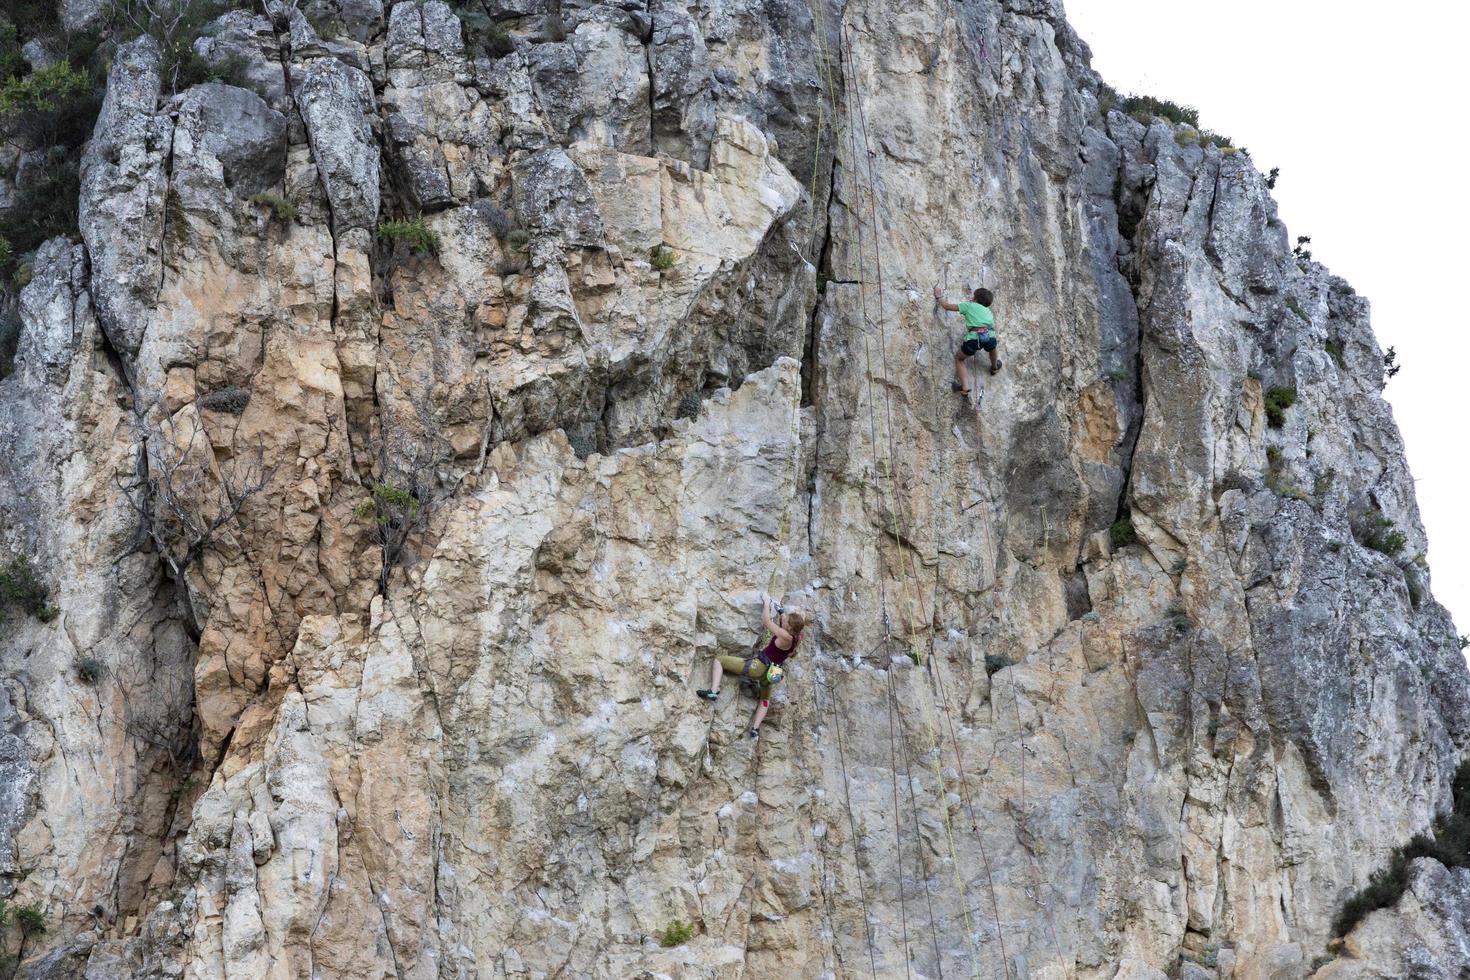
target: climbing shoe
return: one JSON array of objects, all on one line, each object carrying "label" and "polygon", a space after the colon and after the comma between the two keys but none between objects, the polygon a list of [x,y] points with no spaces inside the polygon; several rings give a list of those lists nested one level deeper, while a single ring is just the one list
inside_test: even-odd
[{"label": "climbing shoe", "polygon": [[758,728],[751,728],[748,733],[748,737],[751,739],[758,739],[760,734]]},{"label": "climbing shoe", "polygon": [[951,381],[951,390],[968,397],[970,393],[969,389],[963,387],[956,381]]},{"label": "climbing shoe", "polygon": [[719,696],[717,692],[705,689],[701,689],[696,692],[698,697],[707,701],[717,701]]},{"label": "climbing shoe", "polygon": [[997,361],[990,369],[990,374],[995,375],[1003,366],[1003,362]]}]

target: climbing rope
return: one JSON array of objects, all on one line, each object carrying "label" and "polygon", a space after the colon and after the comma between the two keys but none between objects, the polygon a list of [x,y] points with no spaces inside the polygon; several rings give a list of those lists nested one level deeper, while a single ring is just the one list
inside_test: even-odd
[{"label": "climbing rope", "polygon": [[[862,96],[851,57],[851,42],[848,30],[844,25],[843,34],[843,52],[845,61],[849,68],[846,76],[852,79],[852,97],[858,124],[862,129],[863,142],[867,157],[858,153],[856,127],[849,127],[852,138],[854,160],[863,159],[867,164],[869,191],[869,214],[875,230],[876,276],[879,288],[880,304],[880,320],[878,325],[881,339],[887,335],[882,326],[883,277],[881,270],[881,250],[876,241],[876,207],[871,162],[871,151],[868,147],[865,112],[862,106]],[[1005,950],[1003,930],[1000,925],[993,875],[986,848],[980,834],[972,800],[963,777],[964,770],[952,719],[948,714],[947,698],[940,703],[944,704],[952,741],[955,745],[960,785],[971,823],[986,871],[997,935],[1001,948],[1002,958],[1007,977],[1011,976],[1009,960]],[[894,521],[894,537],[901,550],[906,539],[898,525],[899,515],[894,461],[897,455],[893,440],[891,395],[886,403],[889,426],[888,443],[890,484],[893,494],[890,512]],[[873,414],[871,352],[867,337],[865,332],[864,343],[869,401],[870,438],[875,449],[879,446]],[[860,264],[866,251],[864,242],[862,216],[859,210],[857,224]],[[866,292],[860,289],[860,301],[863,318],[871,326],[873,322],[866,309]],[[886,354],[886,340],[880,340],[880,358],[884,361],[885,377],[888,377]],[[885,599],[884,617],[885,635],[889,630]],[[880,574],[880,597],[886,595],[883,585],[883,578]],[[926,616],[932,635],[933,625],[932,617]],[[961,904],[966,907],[966,913],[968,918],[968,904],[961,895]],[[886,569],[886,564],[880,548],[880,560]],[[903,903],[903,896],[901,887],[901,912]],[[900,868],[902,856],[900,852]]]},{"label": "climbing rope", "polygon": [[[876,183],[872,169],[872,153],[868,142],[866,122],[860,83],[852,71],[854,104],[866,154],[865,164],[867,168],[870,222],[874,225],[876,275],[879,293],[879,336],[880,356],[887,374],[886,332],[883,328],[884,303],[881,252],[876,231]],[[901,535],[896,476],[896,452],[894,448],[894,428],[891,396],[885,389],[885,404],[888,426],[889,471],[892,506],[891,512],[894,518],[895,536],[902,554],[905,538]],[[1060,960],[1065,964],[1066,960],[1056,936],[1055,926],[1049,902],[1041,885],[1040,875],[1035,856],[1020,839],[1020,827],[1013,821],[1013,829],[1018,843],[1026,853],[1033,881],[1033,890],[1043,905],[1051,938]],[[1025,735],[1019,709],[1019,697],[1016,687],[1016,676],[1012,674],[1012,692],[1018,720],[1019,747],[1021,754],[1019,771],[1023,812],[1025,789]],[[932,509],[930,517],[935,539],[935,575],[931,608],[937,612],[939,580],[939,557],[937,527]],[[919,610],[929,624],[931,662],[933,653],[934,634],[937,624],[923,607],[922,590],[918,589],[918,602]],[[912,548],[909,548],[909,562],[910,584],[914,584],[919,578]],[[958,750],[958,741],[954,734],[952,716],[948,720],[952,739],[955,743],[960,769],[961,785],[964,786],[962,757]],[[1004,939],[999,927],[998,905],[995,901],[993,877],[991,883],[992,905],[996,912],[997,932],[1003,948]],[[851,63],[851,39],[844,27],[844,36],[849,64]],[[989,543],[988,510],[981,513],[985,517],[984,532]],[[972,824],[979,840],[978,825],[971,810]],[[941,702],[948,717],[947,696],[942,696]],[[998,579],[992,571],[992,580],[995,587],[999,587]],[[980,402],[977,397],[975,405],[978,414]],[[942,678],[936,679],[942,692]],[[936,401],[935,418],[937,427],[938,415]],[[935,673],[930,670],[931,680],[936,678]],[[1006,967],[1009,976],[1009,963],[1007,958]]]},{"label": "climbing rope", "polygon": [[[876,956],[871,918],[858,848],[859,842],[856,820],[852,804],[842,725],[843,712],[839,708],[836,686],[832,685],[827,692],[833,728],[836,733],[843,786],[844,801],[854,853],[854,867],[858,881],[859,893],[872,977],[877,978]],[[814,666],[814,674],[820,688],[820,677]],[[834,928],[834,948],[836,938]]]},{"label": "climbing rope", "polygon": [[[924,872],[922,851],[918,845],[921,838],[918,810],[908,747],[909,737],[903,722],[902,712],[898,710],[897,715],[903,754],[905,778],[908,788],[915,840],[915,856],[917,877],[926,882],[925,899],[930,925],[930,931],[939,977],[943,977],[942,957],[938,945],[936,924],[931,891],[927,885],[929,876]],[[890,707],[890,727],[895,709],[896,701],[892,681],[893,670],[887,670]],[[900,864],[900,877],[903,870]]]}]

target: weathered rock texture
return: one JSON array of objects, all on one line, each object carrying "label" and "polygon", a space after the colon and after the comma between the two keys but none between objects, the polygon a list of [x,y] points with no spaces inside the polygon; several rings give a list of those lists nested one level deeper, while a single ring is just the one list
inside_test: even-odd
[{"label": "weathered rock texture", "polygon": [[[1441,813],[1470,731],[1470,687],[1447,614],[1431,598],[1415,501],[1364,300],[1318,265],[1298,262],[1251,159],[1102,107],[1086,50],[1053,2],[490,2],[468,32],[444,2],[319,0],[228,14],[197,46],[205,59],[231,59],[255,87],[160,92],[157,48],[145,37],[119,52],[83,173],[82,244],[49,243],[23,296],[19,370],[0,384],[4,545],[43,570],[62,615],[4,625],[0,717],[0,894],[44,908],[50,926],[25,944],[22,975],[110,977],[830,976],[1141,977],[1459,976],[1470,967],[1466,872],[1419,861],[1408,897],[1326,952],[1335,911],[1393,849]],[[693,697],[712,655],[750,648],[766,588],[815,616],[756,748],[743,734],[751,702],[732,681],[714,712]],[[992,287],[1005,360],[976,413],[947,389],[955,325],[933,307],[931,285]],[[436,250],[379,237],[380,222],[415,219],[438,238]],[[1273,427],[1266,402],[1287,387],[1297,398]],[[656,938],[678,921],[694,935],[667,949]],[[85,656],[106,666],[90,683],[74,667]]]}]

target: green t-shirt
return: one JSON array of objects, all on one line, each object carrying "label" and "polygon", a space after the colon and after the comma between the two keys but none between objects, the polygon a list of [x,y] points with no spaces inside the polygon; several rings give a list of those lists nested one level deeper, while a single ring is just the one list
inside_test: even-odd
[{"label": "green t-shirt", "polygon": [[957,310],[962,316],[967,327],[966,340],[977,338],[994,333],[994,318],[990,309],[978,303],[971,302],[959,303]]}]

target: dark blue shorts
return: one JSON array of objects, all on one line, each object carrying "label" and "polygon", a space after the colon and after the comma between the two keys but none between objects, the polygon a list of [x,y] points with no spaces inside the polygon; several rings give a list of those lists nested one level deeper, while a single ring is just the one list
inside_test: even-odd
[{"label": "dark blue shorts", "polygon": [[989,352],[994,351],[997,346],[998,339],[994,334],[983,337],[964,341],[960,349],[966,357],[973,356],[978,350],[983,349]]}]

